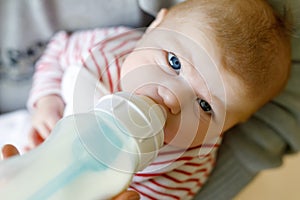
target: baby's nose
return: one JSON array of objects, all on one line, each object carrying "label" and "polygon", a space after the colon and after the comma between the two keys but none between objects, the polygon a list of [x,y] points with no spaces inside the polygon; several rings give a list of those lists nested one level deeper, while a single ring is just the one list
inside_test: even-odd
[{"label": "baby's nose", "polygon": [[161,98],[162,99],[164,104],[170,111],[174,115],[179,113],[181,109],[180,107],[180,103],[177,96],[171,91],[165,87],[161,86],[158,89],[158,94]]}]

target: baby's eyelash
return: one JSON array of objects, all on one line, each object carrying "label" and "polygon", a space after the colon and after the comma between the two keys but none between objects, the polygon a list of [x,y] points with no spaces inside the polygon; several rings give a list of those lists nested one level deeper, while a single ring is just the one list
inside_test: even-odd
[{"label": "baby's eyelash", "polygon": [[206,101],[198,97],[197,100],[198,103],[200,107],[204,112],[208,113],[212,113],[212,108],[210,104]]}]

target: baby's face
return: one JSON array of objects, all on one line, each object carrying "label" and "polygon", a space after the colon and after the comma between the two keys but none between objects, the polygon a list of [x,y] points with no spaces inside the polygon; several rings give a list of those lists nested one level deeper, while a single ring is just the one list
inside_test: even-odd
[{"label": "baby's face", "polygon": [[[165,127],[165,143],[184,148],[188,148],[198,146],[202,144],[215,144],[216,140],[220,134],[244,119],[244,117],[251,113],[251,104],[241,95],[243,87],[239,80],[223,69],[220,65],[220,56],[215,44],[211,43],[204,35],[199,35],[198,31],[183,26],[179,27],[171,27],[172,29],[161,27],[153,29],[144,35],[137,47],[126,59],[122,67],[122,90],[148,96],[165,109],[167,115],[167,119]],[[243,105],[247,102],[247,106]]]}]

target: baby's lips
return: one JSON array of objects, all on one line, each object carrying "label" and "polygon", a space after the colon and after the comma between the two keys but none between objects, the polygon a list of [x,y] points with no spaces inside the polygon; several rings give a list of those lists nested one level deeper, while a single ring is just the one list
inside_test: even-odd
[{"label": "baby's lips", "polygon": [[168,116],[165,106],[164,106],[160,104],[158,104],[160,107],[162,111],[165,118],[166,120]]}]

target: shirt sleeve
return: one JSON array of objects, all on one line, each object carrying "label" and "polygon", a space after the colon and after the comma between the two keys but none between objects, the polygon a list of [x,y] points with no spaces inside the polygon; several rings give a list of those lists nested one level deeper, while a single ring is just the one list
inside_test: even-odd
[{"label": "shirt sleeve", "polygon": [[62,89],[61,87],[66,69],[76,66],[85,68],[108,89],[109,92],[114,92],[120,90],[119,84],[120,74],[120,64],[118,61],[131,51],[137,41],[141,37],[141,33],[137,31],[133,31],[125,27],[110,27],[112,28],[107,28],[79,31],[75,32],[70,35],[63,31],[57,33],[50,42],[45,52],[37,63],[36,66],[36,70],[33,79],[33,84],[27,104],[28,110],[33,110],[38,99],[44,96],[52,94],[62,96]]},{"label": "shirt sleeve", "polygon": [[61,82],[64,70],[60,63],[60,57],[65,49],[68,42],[69,37],[68,33],[64,31],[61,31],[54,35],[54,36],[50,41],[44,53],[36,64],[35,68],[35,72],[33,78],[33,82],[29,97],[27,104],[29,111],[32,111],[34,108],[37,100],[42,97],[52,94],[61,96]]}]

